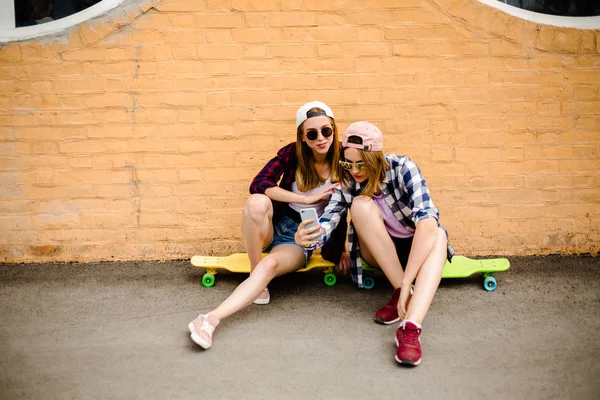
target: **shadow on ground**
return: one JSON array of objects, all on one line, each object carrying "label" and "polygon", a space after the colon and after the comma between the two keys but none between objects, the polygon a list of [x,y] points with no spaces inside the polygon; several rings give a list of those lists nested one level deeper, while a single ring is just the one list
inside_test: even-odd
[{"label": "shadow on ground", "polygon": [[203,270],[192,267],[188,261],[26,265],[0,264],[0,399],[247,399],[380,399],[398,396],[407,399],[600,399],[600,257],[512,257],[510,270],[497,274],[498,288],[493,292],[484,291],[481,276],[463,279],[443,280],[424,325],[422,339],[424,354],[422,365],[411,370],[394,364],[394,326],[374,325],[371,314],[388,300],[392,290],[380,274],[373,290],[359,290],[346,278],[339,278],[336,286],[326,287],[319,272],[298,273],[279,278],[271,284],[272,302],[266,306],[252,305],[219,325],[212,348],[205,352],[191,342],[186,324],[200,312],[206,312],[221,302],[246,276],[226,273],[217,275],[216,286],[206,289],[200,284]]}]

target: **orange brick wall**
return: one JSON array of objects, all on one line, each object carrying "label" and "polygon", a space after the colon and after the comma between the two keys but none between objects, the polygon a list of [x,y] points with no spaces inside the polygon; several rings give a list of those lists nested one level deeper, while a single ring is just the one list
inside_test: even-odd
[{"label": "orange brick wall", "polygon": [[186,259],[195,254],[220,254],[243,250],[239,223],[250,179],[278,148],[294,139],[294,112],[301,103],[319,98],[332,106],[343,130],[351,121],[368,119],[384,130],[386,151],[410,155],[422,167],[458,255],[597,254],[600,246],[600,32],[538,25],[509,16],[473,0],[164,0],[127,3],[100,19],[78,26],[56,37],[3,45],[0,50],[0,259],[9,262]]}]

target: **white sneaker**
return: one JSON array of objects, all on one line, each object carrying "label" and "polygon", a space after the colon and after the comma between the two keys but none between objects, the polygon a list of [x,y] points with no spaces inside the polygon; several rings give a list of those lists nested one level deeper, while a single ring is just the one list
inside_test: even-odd
[{"label": "white sneaker", "polygon": [[193,321],[189,323],[188,327],[190,331],[190,336],[192,340],[203,348],[206,349],[210,348],[212,344],[212,337],[216,327],[219,324],[220,320],[212,315],[207,314],[205,315],[200,315]]},{"label": "white sneaker", "polygon": [[254,300],[254,304],[263,305],[269,304],[270,300],[270,294],[268,288],[265,288],[261,294],[260,293],[259,297]]}]

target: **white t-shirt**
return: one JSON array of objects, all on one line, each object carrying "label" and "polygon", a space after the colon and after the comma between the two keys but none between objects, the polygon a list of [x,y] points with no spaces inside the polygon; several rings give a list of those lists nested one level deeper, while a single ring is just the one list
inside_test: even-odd
[{"label": "white t-shirt", "polygon": [[[325,198],[323,202],[312,204],[290,203],[289,202],[289,206],[293,209],[299,213],[301,209],[310,208],[315,208],[319,216],[322,214],[327,204],[328,198]],[[304,195],[311,195],[321,190],[325,187],[331,184],[329,177],[323,184],[319,186],[309,190],[305,192],[301,192],[298,188],[295,180],[292,185],[292,192]]]}]

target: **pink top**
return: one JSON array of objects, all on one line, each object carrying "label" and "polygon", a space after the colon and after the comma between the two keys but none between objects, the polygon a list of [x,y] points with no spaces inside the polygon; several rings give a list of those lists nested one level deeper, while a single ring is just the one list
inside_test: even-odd
[{"label": "pink top", "polygon": [[381,211],[383,218],[385,226],[388,232],[392,237],[401,238],[408,238],[414,236],[414,232],[409,231],[406,227],[404,227],[393,213],[391,209],[388,204],[387,204],[383,195],[374,195],[373,199],[378,206]]}]

